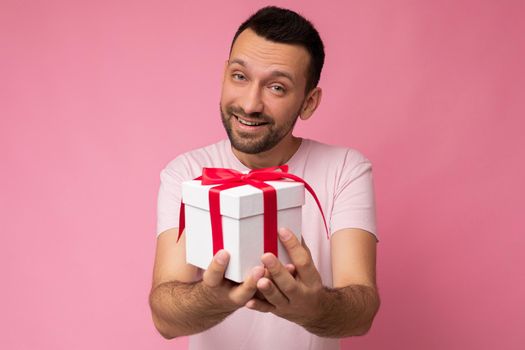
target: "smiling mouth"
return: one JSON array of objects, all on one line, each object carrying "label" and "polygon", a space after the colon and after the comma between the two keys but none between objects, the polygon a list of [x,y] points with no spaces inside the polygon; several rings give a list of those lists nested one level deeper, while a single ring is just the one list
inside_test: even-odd
[{"label": "smiling mouth", "polygon": [[266,122],[252,122],[245,120],[238,116],[234,114],[233,115],[239,122],[240,123],[247,126],[259,126],[269,124]]}]

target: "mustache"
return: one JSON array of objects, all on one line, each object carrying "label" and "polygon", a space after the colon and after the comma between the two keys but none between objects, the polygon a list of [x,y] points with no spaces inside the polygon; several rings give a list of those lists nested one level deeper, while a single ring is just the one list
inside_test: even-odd
[{"label": "mustache", "polygon": [[272,123],[273,123],[273,118],[270,116],[266,114],[260,112],[252,113],[247,113],[240,107],[235,107],[231,106],[226,109],[226,111],[229,115],[234,114],[241,117],[244,117],[252,119],[257,119],[263,122]]}]

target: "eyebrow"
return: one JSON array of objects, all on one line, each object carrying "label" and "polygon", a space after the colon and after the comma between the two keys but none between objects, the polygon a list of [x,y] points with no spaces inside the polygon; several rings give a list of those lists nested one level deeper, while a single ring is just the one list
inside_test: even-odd
[{"label": "eyebrow", "polygon": [[[272,70],[269,74],[273,77],[282,77],[286,78],[292,82],[295,83],[295,81],[292,75],[287,72],[279,70]],[[247,66],[246,62],[241,59],[237,58],[230,60],[229,61],[229,66],[233,65],[234,64],[238,64],[246,68],[247,68]]]}]

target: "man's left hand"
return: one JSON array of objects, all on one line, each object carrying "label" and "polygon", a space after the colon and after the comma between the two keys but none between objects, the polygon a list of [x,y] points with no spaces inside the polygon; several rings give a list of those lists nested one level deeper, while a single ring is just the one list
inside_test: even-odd
[{"label": "man's left hand", "polygon": [[306,245],[302,244],[290,230],[285,228],[279,230],[279,237],[289,255],[293,265],[283,266],[274,254],[268,252],[262,256],[261,260],[270,275],[262,278],[257,283],[257,288],[266,300],[258,298],[253,298],[246,303],[246,307],[262,312],[271,312],[278,316],[304,326],[319,319],[322,313],[322,301],[325,290],[322,283],[321,277],[315,266],[310,253]]}]

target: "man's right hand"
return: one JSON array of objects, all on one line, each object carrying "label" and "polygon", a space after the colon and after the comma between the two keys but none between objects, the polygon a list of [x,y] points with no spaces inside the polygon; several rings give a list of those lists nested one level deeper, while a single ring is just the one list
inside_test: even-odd
[{"label": "man's right hand", "polygon": [[254,297],[257,290],[257,281],[264,276],[265,270],[263,266],[257,266],[252,269],[242,284],[238,284],[223,278],[229,261],[229,253],[224,250],[219,250],[213,258],[208,268],[203,274],[203,278],[201,282],[204,293],[209,297],[208,301],[214,304],[214,306],[224,307],[226,312],[231,312],[245,305],[247,301]]},{"label": "man's right hand", "polygon": [[264,267],[260,266],[254,267],[241,285],[223,278],[230,259],[229,253],[224,250],[217,252],[200,280],[197,267],[186,263],[185,234],[178,240],[178,229],[171,229],[164,232],[158,237],[152,288],[150,295],[150,304],[154,323],[160,334],[169,339],[201,332],[219,323],[236,310],[244,306],[257,293],[257,282],[264,274]]},{"label": "man's right hand", "polygon": [[213,258],[208,268],[200,279],[197,267],[186,263],[185,244],[185,234],[178,240],[178,229],[170,229],[160,234],[157,240],[157,246],[150,303],[154,323],[160,334],[169,339],[201,332],[219,323],[234,311],[244,306],[248,300],[252,299],[257,291],[256,283],[264,274],[265,269],[261,266],[254,267],[243,283],[237,284],[224,278],[225,271],[229,261],[229,254],[225,251],[219,251]]}]

